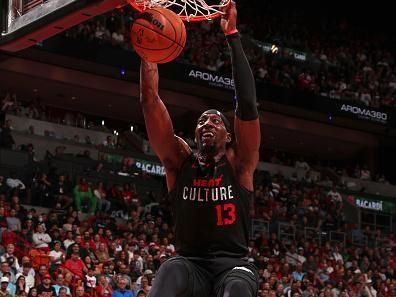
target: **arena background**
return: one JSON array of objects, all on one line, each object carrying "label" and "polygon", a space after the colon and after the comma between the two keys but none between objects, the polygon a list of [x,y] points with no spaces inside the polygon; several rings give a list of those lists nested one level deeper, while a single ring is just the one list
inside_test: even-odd
[{"label": "arena background", "polygon": [[[69,287],[71,296],[111,296],[102,288],[116,290],[119,276],[126,277],[133,296],[146,296],[161,261],[174,255],[172,220],[167,203],[163,168],[149,146],[139,103],[139,59],[129,43],[129,29],[137,14],[127,6],[111,9],[115,1],[102,1],[96,7],[96,17],[81,13],[96,1],[81,1],[64,10],[54,10],[57,0],[39,1],[1,2],[0,74],[1,116],[0,183],[1,277],[9,277],[8,291],[11,295],[22,296],[35,286],[43,296],[45,279],[50,278],[53,285]],[[384,5],[355,4],[349,8],[345,3],[329,2],[312,4],[269,1],[238,1],[239,26],[245,50],[255,75],[262,133],[260,161],[255,178],[255,198],[251,211],[252,220],[249,258],[260,268],[260,296],[395,296],[395,279],[396,149],[396,95],[395,36],[389,17],[390,9]],[[195,119],[206,108],[219,108],[232,122],[235,104],[228,49],[215,21],[187,25],[187,45],[181,56],[174,62],[160,66],[161,86],[160,93],[170,112],[176,132],[193,146]],[[73,266],[69,257],[74,248],[79,250],[82,261],[93,270],[89,274]],[[17,280],[24,269],[33,275],[21,290]],[[52,23],[64,19],[79,24],[67,30]],[[54,36],[39,42],[27,36],[34,33]],[[65,257],[58,260],[60,252],[52,250],[58,240]],[[49,243],[38,240],[43,234],[50,234]],[[20,51],[9,51],[16,46],[30,46]],[[75,205],[76,200],[81,200],[81,208]],[[10,3],[16,9],[11,14]]]}]

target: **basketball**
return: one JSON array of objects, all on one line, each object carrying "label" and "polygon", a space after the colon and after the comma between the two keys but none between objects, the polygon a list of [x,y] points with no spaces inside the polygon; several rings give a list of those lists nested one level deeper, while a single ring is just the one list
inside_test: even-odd
[{"label": "basketball", "polygon": [[147,61],[155,63],[166,63],[171,61],[178,57],[184,48],[186,40],[186,30],[183,22],[177,14],[170,10],[160,7],[159,7],[146,10],[138,16],[131,29],[131,40],[134,48],[138,55]]}]

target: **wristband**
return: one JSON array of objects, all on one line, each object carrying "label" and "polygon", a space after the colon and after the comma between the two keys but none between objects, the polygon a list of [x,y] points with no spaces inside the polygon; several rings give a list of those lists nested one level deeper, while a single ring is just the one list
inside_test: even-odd
[{"label": "wristband", "polygon": [[236,29],[234,29],[230,31],[225,33],[225,36],[231,35],[239,32],[238,29],[234,28]]}]

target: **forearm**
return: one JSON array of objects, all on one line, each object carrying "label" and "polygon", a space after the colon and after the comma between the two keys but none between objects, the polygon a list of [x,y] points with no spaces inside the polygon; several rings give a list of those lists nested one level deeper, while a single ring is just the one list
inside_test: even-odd
[{"label": "forearm", "polygon": [[142,106],[146,124],[146,128],[152,145],[158,139],[164,137],[173,138],[173,128],[171,120],[167,110],[158,93],[159,76],[158,69],[156,64],[146,62],[142,59],[141,66],[141,71],[140,75],[141,79],[140,84],[140,102]]},{"label": "forearm", "polygon": [[140,79],[140,101],[143,107],[147,106],[151,104],[157,104],[161,101],[159,97],[158,91],[159,79],[158,68],[156,64],[150,63],[142,60],[141,64]]},{"label": "forearm", "polygon": [[175,156],[175,152],[178,148],[178,144],[174,136],[172,121],[164,103],[159,96],[158,91],[158,86],[159,78],[157,65],[155,64],[142,61],[141,66],[140,97],[140,101],[143,111],[148,137],[151,145],[153,149],[165,166],[175,166],[178,161],[178,156]]},{"label": "forearm", "polygon": [[240,38],[239,33],[235,33],[227,36],[227,41],[231,51],[232,67],[233,76],[237,101],[236,114],[241,120],[254,120],[258,118],[258,113],[256,99],[255,81],[248,61],[245,55]]}]

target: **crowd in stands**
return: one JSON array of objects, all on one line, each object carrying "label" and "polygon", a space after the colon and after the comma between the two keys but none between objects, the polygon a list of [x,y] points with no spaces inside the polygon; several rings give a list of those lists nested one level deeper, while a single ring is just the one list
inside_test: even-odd
[{"label": "crowd in stands", "polygon": [[[338,176],[338,180],[343,177],[351,177],[359,179],[381,183],[390,183],[382,172],[378,172],[373,175],[366,164],[359,164],[359,162],[355,162],[348,164],[341,162],[337,164],[333,162],[326,162],[312,158],[308,162],[299,156],[284,152],[270,151],[272,152],[264,151],[260,159],[275,164],[279,164],[304,170],[309,172],[312,167],[324,167],[331,171]],[[87,115],[75,112],[58,112],[58,116],[54,118],[48,117],[48,109],[37,99],[26,105],[22,104],[16,97],[16,93],[7,92],[2,102],[3,115],[7,113],[45,121],[50,120],[67,125],[83,128],[108,131],[107,127],[96,127],[92,122],[85,126]],[[125,148],[125,144],[117,140],[116,136],[107,136],[106,140],[102,143],[93,143],[88,135],[83,139],[76,135],[70,141],[76,143],[92,146],[100,146],[108,148]],[[11,132],[12,120],[6,120],[1,128],[0,133],[0,147],[11,148],[15,148],[15,144]],[[48,152],[47,157],[59,156],[68,153],[66,146],[58,146],[54,152]],[[134,126],[134,133],[146,141],[148,140],[145,129],[136,124]],[[180,130],[177,135],[185,139],[192,148],[196,148],[192,136]],[[35,160],[33,144],[29,143],[18,147],[17,149],[29,152]],[[88,150],[83,150],[78,156],[91,159],[91,157]],[[30,126],[28,133],[35,134],[34,126]],[[13,98],[11,105],[9,98]],[[48,136],[56,136],[49,133]],[[341,183],[338,181],[333,181],[336,183]]]},{"label": "crowd in stands", "polygon": [[[6,91],[1,102],[0,118],[0,122],[4,123],[1,129],[0,146],[3,147],[12,148],[15,143],[11,136],[12,123],[11,119],[5,120],[6,113],[7,114],[43,121],[49,122],[86,129],[105,132],[110,134],[114,134],[115,129],[111,129],[104,124],[104,120],[75,111],[70,111],[58,109],[52,107],[48,107],[42,103],[39,96],[33,96],[30,101],[26,101],[18,100],[16,92]],[[102,143],[94,143],[90,136],[81,137],[77,134],[69,139],[62,138],[62,140],[67,140],[76,143],[92,146],[102,146],[110,148],[120,148],[121,146],[117,141],[117,135],[112,136],[108,135]],[[47,130],[43,132],[45,136],[58,138],[61,136],[52,131]],[[32,135],[36,135],[36,127],[31,124],[26,132]],[[0,96],[5,91],[0,89]],[[102,121],[102,125],[100,125],[99,121]],[[28,149],[25,146],[24,150]]]},{"label": "crowd in stands", "polygon": [[373,174],[366,164],[360,164],[354,161],[348,163],[341,161],[337,162],[331,161],[318,160],[317,158],[304,158],[300,156],[286,152],[273,150],[272,152],[267,150],[264,155],[263,161],[269,162],[273,164],[278,164],[293,167],[298,171],[306,172],[308,177],[310,172],[314,168],[325,168],[338,177],[338,181],[334,182],[340,184],[341,177],[349,177],[369,181],[374,181],[378,183],[389,184],[389,182],[386,178],[383,173],[380,172]]},{"label": "crowd in stands", "polygon": [[[78,179],[56,171],[37,172],[28,181],[13,172],[0,177],[0,297],[26,296],[31,297],[75,296],[82,297],[147,297],[161,263],[175,255],[174,236],[171,217],[165,196],[156,199],[139,195],[134,184],[112,185],[103,177],[96,183],[89,182],[89,175]],[[336,185],[307,178],[286,177],[257,172],[255,179],[255,198],[251,210],[252,218],[265,222],[265,226],[252,235],[249,245],[249,261],[257,266],[260,276],[259,297],[396,297],[396,235],[365,225],[363,230],[358,230],[356,225],[347,223],[342,195]],[[327,43],[314,42],[316,34],[300,34],[316,62],[316,70],[284,56],[282,49],[277,55],[259,53],[257,48],[246,49],[257,79],[280,86],[308,90],[333,98],[351,98],[373,107],[394,104],[394,57],[386,52],[379,53],[374,47],[356,46],[369,40],[354,40],[341,48]],[[228,71],[230,66],[224,50],[225,44],[218,42],[220,35],[211,24],[200,24],[190,28],[188,45],[180,60],[214,71]],[[69,37],[85,39],[130,49],[128,29],[134,18],[133,11],[127,9],[96,18],[66,33]],[[295,167],[297,171],[310,172],[312,162],[277,154],[272,156],[271,162]],[[297,23],[296,27],[284,25],[278,28],[280,37],[285,37],[282,46],[300,49],[298,40],[285,39],[302,25]],[[1,129],[1,147],[11,148],[13,144],[9,122],[5,122]],[[19,112],[16,96],[10,94],[2,101],[2,112]],[[362,179],[373,179],[372,173],[365,167],[355,166],[347,174]],[[267,18],[269,29],[262,31],[262,40],[274,34],[274,24],[288,24],[284,19]],[[34,104],[23,112],[34,118],[42,118],[40,104]],[[125,208],[128,214],[122,219],[116,219],[111,215],[113,209]],[[361,239],[366,238],[368,242],[353,241],[346,235],[353,231]],[[93,170],[98,178],[105,172],[102,162]],[[256,36],[248,26],[241,26],[242,33],[247,36]],[[133,176],[130,166],[124,165],[118,172]],[[38,210],[38,206],[46,206],[50,212]],[[377,181],[385,182],[385,177],[379,176]],[[330,234],[340,235],[334,241]],[[309,228],[313,233],[308,235],[305,228]],[[341,175],[343,170],[335,168]]]},{"label": "crowd in stands", "polygon": [[[280,9],[255,9],[253,4],[241,4],[241,19],[239,27],[242,34],[247,56],[252,66],[257,81],[304,92],[308,92],[335,99],[354,100],[363,105],[375,108],[386,107],[394,107],[396,98],[396,82],[395,53],[382,32],[362,33],[358,28],[333,15],[317,19],[311,19],[300,10],[287,10],[284,6]],[[178,62],[193,64],[208,70],[230,73],[230,60],[227,47],[217,22],[187,23],[188,38],[186,46]],[[131,8],[125,7],[81,24],[64,33],[71,38],[111,45],[128,50],[132,49],[130,42],[130,27],[136,17],[136,13]],[[274,51],[263,50],[261,42],[276,46]],[[298,60],[291,54],[295,52],[302,53],[305,57],[305,61]]]},{"label": "crowd in stands", "polygon": [[[24,181],[13,173],[8,176],[0,176],[0,274],[1,282],[0,295],[5,296],[77,296],[81,297],[98,296],[114,297],[123,296],[147,296],[158,269],[162,262],[175,255],[174,237],[171,218],[165,195],[156,203],[137,193],[134,186],[114,187],[102,178],[96,185],[89,182],[89,175],[75,182],[56,170],[35,175],[33,179]],[[252,218],[265,222],[267,226],[256,230],[249,243],[249,260],[258,267],[260,276],[260,297],[274,296],[285,297],[313,296],[390,297],[396,294],[396,236],[368,226],[357,232],[356,225],[347,223],[344,212],[344,203],[338,188],[319,185],[309,180],[287,179],[280,175],[272,176],[265,172],[257,172],[255,198],[251,213]],[[127,216],[122,219],[116,219],[110,214],[113,208],[123,208],[128,210]],[[359,245],[357,240],[344,235],[353,230],[362,238],[368,238],[366,244]],[[38,205],[49,207],[49,212],[38,210]],[[309,228],[313,233],[307,234],[304,228]],[[342,235],[336,238],[329,234]],[[301,160],[301,168],[306,167]]]}]

